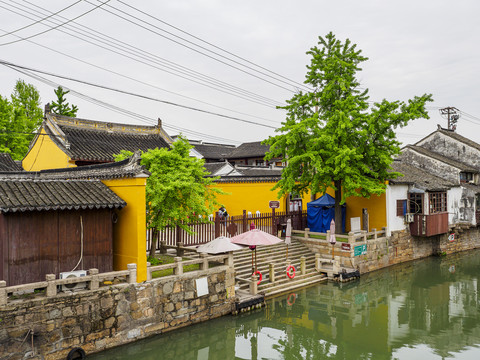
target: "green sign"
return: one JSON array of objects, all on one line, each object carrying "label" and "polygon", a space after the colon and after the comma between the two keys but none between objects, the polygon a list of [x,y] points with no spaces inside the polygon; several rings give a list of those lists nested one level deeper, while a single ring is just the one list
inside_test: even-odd
[{"label": "green sign", "polygon": [[354,247],[354,256],[365,255],[367,252],[367,245],[365,244],[357,246]]}]

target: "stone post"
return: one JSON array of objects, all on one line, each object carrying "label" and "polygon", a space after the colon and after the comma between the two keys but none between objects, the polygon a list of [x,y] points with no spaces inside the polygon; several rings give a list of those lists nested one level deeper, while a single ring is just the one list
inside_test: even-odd
[{"label": "stone post", "polygon": [[301,274],[304,275],[306,274],[306,258],[305,256],[301,256],[300,260],[300,264]]},{"label": "stone post", "polygon": [[252,295],[256,295],[258,292],[258,286],[257,284],[258,278],[256,274],[252,274],[250,284],[250,294]]},{"label": "stone post", "polygon": [[184,254],[184,250],[182,249],[183,245],[183,242],[179,241],[181,242],[177,242],[177,255],[178,257],[182,257]]},{"label": "stone post", "polygon": [[176,266],[173,270],[175,275],[181,275],[183,274],[183,270],[182,259],[181,257],[174,257],[174,261],[176,265]]},{"label": "stone post", "polygon": [[89,290],[97,290],[99,287],[99,280],[98,273],[99,275],[99,270],[95,268],[93,268],[88,270],[88,272],[91,277],[91,280],[89,284]]},{"label": "stone post", "polygon": [[320,272],[321,266],[320,262],[321,258],[320,260],[320,255],[321,254],[317,253],[315,255],[315,270],[318,272]]},{"label": "stone post", "polygon": [[55,297],[57,294],[57,287],[55,281],[55,274],[47,274],[46,277],[47,285],[46,292],[46,296],[49,297]]},{"label": "stone post", "polygon": [[127,268],[129,272],[129,279],[128,283],[131,284],[135,284],[137,281],[137,264],[135,263],[130,263],[132,264],[127,264]]},{"label": "stone post", "polygon": [[208,270],[209,266],[208,256],[210,256],[206,253],[201,253],[200,256],[202,260],[202,263],[200,263],[200,270]]},{"label": "stone post", "polygon": [[0,282],[0,306],[2,305],[6,305],[8,300],[8,298],[6,290],[6,281],[2,280]]},{"label": "stone post", "polygon": [[355,243],[354,232],[351,232],[351,230],[348,234],[348,242],[349,244],[353,244]]},{"label": "stone post", "polygon": [[166,242],[167,241],[163,240],[160,243],[160,254],[165,254],[167,253]]},{"label": "stone post", "polygon": [[224,265],[226,265],[230,267],[231,268],[235,267],[234,266],[234,259],[233,252],[229,252],[228,255],[228,259],[227,257],[224,261]]},{"label": "stone post", "polygon": [[147,262],[147,281],[151,281],[152,280],[152,276],[151,263],[149,262]]},{"label": "stone post", "polygon": [[376,228],[373,228],[372,231],[374,234],[374,240],[377,240],[377,236],[378,237]]},{"label": "stone post", "polygon": [[309,233],[310,229],[309,228],[305,228],[305,232],[304,237],[307,241],[309,237]]},{"label": "stone post", "polygon": [[270,263],[269,266],[269,279],[271,283],[274,283],[275,281],[275,267],[274,263]]}]

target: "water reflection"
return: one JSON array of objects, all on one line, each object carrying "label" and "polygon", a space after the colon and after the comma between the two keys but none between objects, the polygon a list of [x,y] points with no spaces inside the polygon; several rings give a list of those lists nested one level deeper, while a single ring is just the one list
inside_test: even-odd
[{"label": "water reflection", "polygon": [[90,358],[97,359],[193,359],[354,359],[441,359],[445,358],[474,359],[480,358],[480,325],[477,282],[480,271],[480,251],[474,251],[443,258],[431,258],[397,266],[363,276],[359,281],[343,284],[328,283],[271,300],[265,309],[235,317],[228,316],[206,323],[200,324],[106,352]]}]

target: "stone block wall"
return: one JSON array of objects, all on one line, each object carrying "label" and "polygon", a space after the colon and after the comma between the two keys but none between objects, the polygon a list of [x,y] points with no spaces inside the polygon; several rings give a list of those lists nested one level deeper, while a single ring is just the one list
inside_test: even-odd
[{"label": "stone block wall", "polygon": [[[219,266],[206,270],[186,273],[182,275],[165,277],[138,284],[122,284],[103,287],[94,291],[82,291],[70,293],[59,293],[55,298],[38,298],[30,300],[15,300],[0,308],[0,359],[17,360],[27,357],[40,360],[66,359],[68,352],[75,347],[82,347],[88,355],[92,353],[195,323],[204,321],[230,313],[233,309],[235,296],[233,267]],[[207,277],[209,295],[197,297],[195,279]]]}]

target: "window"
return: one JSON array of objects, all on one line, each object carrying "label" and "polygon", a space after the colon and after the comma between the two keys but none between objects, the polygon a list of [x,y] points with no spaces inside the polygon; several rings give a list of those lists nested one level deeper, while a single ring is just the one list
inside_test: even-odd
[{"label": "window", "polygon": [[429,213],[431,214],[443,212],[447,212],[447,199],[446,192],[436,192],[434,193],[430,193],[429,196]]},{"label": "window", "polygon": [[396,205],[396,215],[399,216],[403,216],[406,214],[407,210],[407,200],[405,199],[401,199],[403,200],[397,200]]},{"label": "window", "polygon": [[409,213],[423,214],[423,194],[421,193],[409,193],[408,210]]},{"label": "window", "polygon": [[468,182],[473,181],[473,173],[469,172],[461,172],[460,175],[460,182],[464,183]]}]

